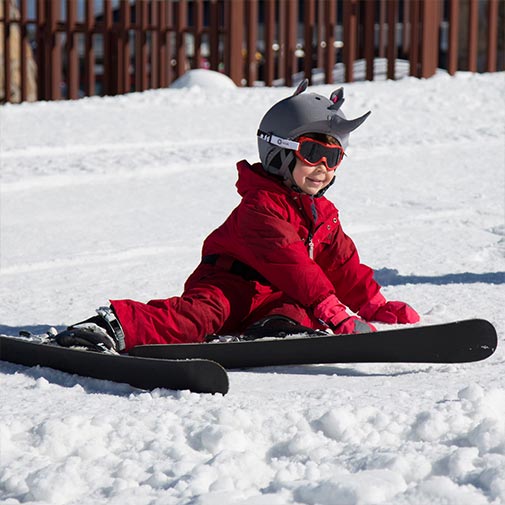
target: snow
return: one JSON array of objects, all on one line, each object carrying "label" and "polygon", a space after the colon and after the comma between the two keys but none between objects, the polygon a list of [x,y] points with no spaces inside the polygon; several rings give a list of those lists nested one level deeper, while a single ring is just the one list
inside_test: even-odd
[{"label": "snow", "polygon": [[[501,345],[492,357],[483,362],[457,365],[360,364],[278,367],[230,372],[230,392],[225,397],[164,390],[142,391],[126,385],[83,378],[47,369],[0,363],[0,500],[1,504],[160,505],[171,504],[312,505],[476,505],[505,503],[505,293],[505,74],[438,74],[432,79],[347,83],[345,111],[351,118],[372,109],[373,114],[352,137],[347,158],[327,196],[339,207],[344,227],[357,244],[364,262],[375,268],[387,298],[405,300],[417,308],[426,324],[476,317],[488,318],[497,328]],[[0,107],[1,148],[0,333],[15,334],[23,327],[38,330],[54,325],[59,328],[87,317],[110,298],[152,299],[176,295],[199,260],[202,239],[237,205],[235,162],[243,158],[257,161],[255,131],[266,109],[292,91],[285,88],[239,88],[206,86],[204,81],[197,85],[110,98],[88,98],[77,101],[7,105]],[[321,85],[313,88],[329,96],[334,87]]]}]

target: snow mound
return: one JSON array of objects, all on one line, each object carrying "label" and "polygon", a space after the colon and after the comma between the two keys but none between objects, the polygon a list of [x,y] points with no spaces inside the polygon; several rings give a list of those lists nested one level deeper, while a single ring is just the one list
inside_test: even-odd
[{"label": "snow mound", "polygon": [[187,72],[182,76],[174,81],[170,86],[170,88],[179,89],[197,87],[213,90],[232,89],[236,88],[236,86],[232,79],[225,75],[211,70],[201,69],[195,69]]}]

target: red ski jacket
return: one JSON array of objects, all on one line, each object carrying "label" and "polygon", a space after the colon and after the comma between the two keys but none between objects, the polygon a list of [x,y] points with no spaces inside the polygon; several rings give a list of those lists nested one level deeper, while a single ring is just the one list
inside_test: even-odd
[{"label": "red ski jacket", "polygon": [[316,198],[306,194],[295,192],[264,171],[260,164],[251,165],[244,160],[237,164],[239,175],[237,188],[242,200],[223,224],[208,236],[203,245],[203,256],[219,254],[229,256],[250,266],[270,282],[276,288],[306,307],[313,308],[332,293],[343,303],[356,312],[380,291],[380,287],[373,278],[373,270],[361,263],[354,242],[343,232],[336,207],[323,196]]}]

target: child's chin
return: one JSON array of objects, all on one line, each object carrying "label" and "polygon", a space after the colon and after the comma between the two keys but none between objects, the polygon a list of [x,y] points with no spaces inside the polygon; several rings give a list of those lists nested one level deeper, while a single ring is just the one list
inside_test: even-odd
[{"label": "child's chin", "polygon": [[310,195],[314,195],[324,188],[323,184],[319,186],[313,186],[309,188],[305,188],[304,192]]}]

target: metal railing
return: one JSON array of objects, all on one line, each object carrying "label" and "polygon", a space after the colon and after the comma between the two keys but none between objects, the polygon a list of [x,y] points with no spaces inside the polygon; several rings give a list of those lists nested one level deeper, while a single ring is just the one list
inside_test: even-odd
[{"label": "metal railing", "polygon": [[[505,2],[497,0],[0,0],[0,99],[1,103],[34,100],[74,99],[83,96],[118,94],[168,86],[190,68],[207,68],[225,73],[238,85],[290,85],[303,76],[319,82],[352,81],[361,78],[372,80],[376,77],[378,59],[383,60],[385,78],[396,78],[398,59],[407,63],[409,76],[431,77],[440,66],[452,74],[458,70],[493,71],[504,69],[503,34]],[[357,68],[364,69],[357,78]]]}]

